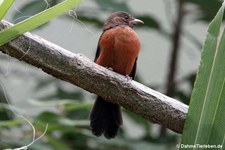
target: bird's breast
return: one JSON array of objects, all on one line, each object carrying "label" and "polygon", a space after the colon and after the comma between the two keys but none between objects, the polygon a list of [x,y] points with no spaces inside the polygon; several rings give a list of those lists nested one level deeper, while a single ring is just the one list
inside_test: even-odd
[{"label": "bird's breast", "polygon": [[108,30],[103,33],[101,37],[99,42],[100,50],[100,54],[96,61],[96,63],[105,67],[109,67],[113,68],[114,71],[124,75],[129,75],[133,69],[134,63],[137,57],[140,50],[140,42],[136,33],[133,29],[127,26],[119,26]]}]

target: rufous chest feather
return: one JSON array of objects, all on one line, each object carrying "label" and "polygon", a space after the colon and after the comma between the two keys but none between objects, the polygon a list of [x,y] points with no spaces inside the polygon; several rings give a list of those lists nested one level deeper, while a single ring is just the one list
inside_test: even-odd
[{"label": "rufous chest feather", "polygon": [[122,74],[127,75],[130,73],[133,67],[135,60],[137,57],[140,50],[140,42],[137,35],[133,29],[127,26],[119,26],[108,30],[103,33],[99,42],[100,50],[100,54],[96,62],[97,63],[105,67],[111,67],[115,71]]}]

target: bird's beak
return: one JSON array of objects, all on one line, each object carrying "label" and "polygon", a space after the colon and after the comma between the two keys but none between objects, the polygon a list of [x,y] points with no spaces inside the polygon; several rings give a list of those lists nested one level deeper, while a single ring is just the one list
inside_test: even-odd
[{"label": "bird's beak", "polygon": [[134,18],[136,19],[132,20],[138,24],[143,24],[145,23],[141,20]]},{"label": "bird's beak", "polygon": [[141,20],[134,18],[134,19],[130,21],[130,24],[134,25],[143,24],[145,23]]}]

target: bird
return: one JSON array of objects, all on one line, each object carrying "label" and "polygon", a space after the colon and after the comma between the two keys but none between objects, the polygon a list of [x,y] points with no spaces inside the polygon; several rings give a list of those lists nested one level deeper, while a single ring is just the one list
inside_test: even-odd
[{"label": "bird", "polygon": [[[99,39],[96,54],[94,61],[97,64],[110,69],[122,75],[127,76],[132,79],[135,77],[136,72],[136,68],[138,56],[140,49],[140,41],[137,34],[133,29],[136,25],[145,23],[140,20],[135,18],[127,12],[119,11],[111,14],[105,21],[103,25],[103,31]],[[103,134],[105,138],[110,139],[115,138],[118,132],[119,128],[123,123],[122,117],[121,110],[120,106],[118,104],[112,103],[104,99],[100,96],[97,96],[96,100],[90,113],[90,127],[93,135],[98,137]]]}]

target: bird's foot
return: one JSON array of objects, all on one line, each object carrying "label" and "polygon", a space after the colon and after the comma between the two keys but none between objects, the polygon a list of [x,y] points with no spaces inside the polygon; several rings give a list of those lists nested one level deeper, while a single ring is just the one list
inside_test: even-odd
[{"label": "bird's foot", "polygon": [[113,71],[113,68],[111,67],[105,67],[108,69],[112,71]]},{"label": "bird's foot", "polygon": [[126,77],[127,81],[132,81],[132,77],[131,77],[128,75],[124,76]]}]

